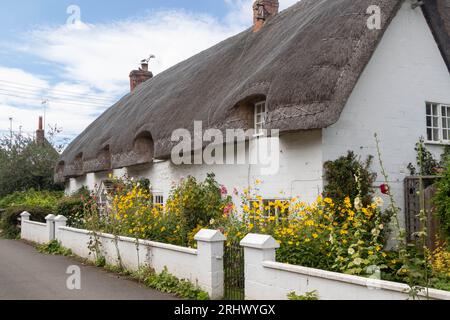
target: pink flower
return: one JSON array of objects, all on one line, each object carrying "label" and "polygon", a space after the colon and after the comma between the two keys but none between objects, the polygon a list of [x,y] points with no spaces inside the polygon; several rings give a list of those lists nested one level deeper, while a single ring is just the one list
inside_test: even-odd
[{"label": "pink flower", "polygon": [[228,193],[228,191],[226,187],[222,185],[221,188],[221,194],[223,195],[227,195]]},{"label": "pink flower", "polygon": [[229,216],[233,209],[233,205],[234,204],[231,203],[227,204],[224,208],[224,214],[227,216]]}]

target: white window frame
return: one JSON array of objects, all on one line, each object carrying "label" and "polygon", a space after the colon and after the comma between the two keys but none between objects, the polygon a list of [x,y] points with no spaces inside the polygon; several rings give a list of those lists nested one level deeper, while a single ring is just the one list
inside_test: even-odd
[{"label": "white window frame", "polygon": [[[427,143],[432,144],[450,144],[450,105],[446,104],[430,102],[426,102],[426,139]],[[434,121],[436,117],[437,121],[437,126]],[[434,111],[434,106],[436,106],[436,114]],[[431,129],[431,138],[429,132]],[[445,113],[443,111],[445,107]],[[434,135],[437,134],[437,137]]]},{"label": "white window frame", "polygon": [[[290,200],[286,198],[263,198],[262,201],[262,203],[260,203],[260,210],[263,212],[267,211],[265,209],[265,208],[270,202],[274,202],[275,203],[277,201],[288,203],[290,203]],[[269,215],[265,215],[262,217],[266,218],[275,217],[278,219],[281,217],[281,213],[279,208],[275,208],[275,212],[274,212],[271,214],[270,212]],[[250,206],[252,206],[254,202],[260,202],[260,200],[256,199],[250,200]]]},{"label": "white window frame", "polygon": [[163,192],[154,191],[152,192],[153,198],[153,205],[159,205],[164,206],[165,204],[165,200]]},{"label": "white window frame", "polygon": [[[263,129],[264,130],[266,122],[267,111],[266,104],[266,100],[255,103],[254,108],[254,124],[255,136],[262,136],[264,133]],[[258,119],[259,115],[262,118]]]}]

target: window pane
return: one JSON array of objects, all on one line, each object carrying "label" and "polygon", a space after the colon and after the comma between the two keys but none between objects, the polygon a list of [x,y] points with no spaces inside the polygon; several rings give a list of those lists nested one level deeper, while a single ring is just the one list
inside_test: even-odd
[{"label": "window pane", "polygon": [[447,130],[443,130],[443,140],[447,140],[448,138],[448,131]]},{"label": "window pane", "polygon": [[447,128],[447,119],[446,118],[442,118],[442,126],[443,128]]},{"label": "window pane", "polygon": [[433,129],[433,141],[439,141],[439,130],[437,129]]},{"label": "window pane", "polygon": [[427,137],[428,141],[433,141],[432,130],[433,129],[427,129]]},{"label": "window pane", "polygon": [[426,106],[426,113],[427,115],[431,115],[431,104],[428,103]]},{"label": "window pane", "polygon": [[437,128],[438,126],[438,122],[439,118],[437,117],[433,117],[433,127]]},{"label": "window pane", "polygon": [[431,127],[432,123],[431,117],[427,117],[426,122],[427,127]]},{"label": "window pane", "polygon": [[261,114],[257,114],[256,117],[256,121],[257,123],[261,123],[262,121],[262,115]]},{"label": "window pane", "polygon": [[437,109],[437,105],[436,104],[432,104],[433,115],[437,115],[438,114]]},{"label": "window pane", "polygon": [[441,110],[442,114],[442,116],[444,116],[445,117],[447,113],[446,114],[447,108],[444,106],[443,105],[441,109],[443,110]]}]

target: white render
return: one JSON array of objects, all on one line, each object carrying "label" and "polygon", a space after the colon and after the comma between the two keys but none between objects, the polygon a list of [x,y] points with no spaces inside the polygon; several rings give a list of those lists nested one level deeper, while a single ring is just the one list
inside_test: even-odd
[{"label": "white render", "polygon": [[[409,296],[409,287],[404,284],[387,281],[372,279],[292,265],[275,262],[275,254],[279,244],[270,236],[264,235],[250,234],[240,242],[244,248],[245,266],[245,295],[247,300],[286,300],[289,293],[294,292],[298,295],[303,295],[308,292],[316,291],[320,300],[407,300]],[[450,292],[439,290],[429,289],[429,298],[433,300],[450,300]],[[426,299],[425,292],[420,292],[420,299]]]},{"label": "white render", "polygon": [[[236,187],[241,191],[250,186],[254,186],[254,182],[258,179],[264,181],[259,187],[261,196],[273,199],[280,199],[299,196],[306,201],[314,201],[322,191],[322,156],[321,145],[322,137],[321,130],[308,131],[288,134],[280,136],[280,168],[278,174],[270,176],[261,175],[258,165],[188,165],[176,166],[170,161],[155,162],[150,165],[132,167],[114,171],[114,176],[120,177],[126,174],[132,177],[149,179],[154,189],[162,193],[167,200],[173,183],[179,182],[181,178],[191,175],[200,180],[205,179],[208,173],[215,173],[217,181],[221,184],[225,185],[230,192]],[[104,173],[97,174],[91,173],[82,178],[71,179],[67,186],[66,192],[70,194],[76,191],[83,186],[87,186],[92,189],[108,176]],[[239,195],[234,201],[240,202]]]},{"label": "white render", "polygon": [[[381,151],[384,164],[398,206],[404,208],[403,180],[409,173],[407,167],[409,163],[416,164],[415,145],[421,136],[426,137],[426,102],[450,103],[450,75],[430,29],[420,8],[412,9],[410,3],[406,1],[398,14],[391,23],[369,63],[362,74],[337,123],[323,130],[323,161],[333,160],[351,150],[364,158],[368,155],[375,156],[373,169],[378,173],[377,186],[385,182],[379,168],[374,133],[378,134],[381,144]],[[438,160],[443,146],[433,145],[426,146],[434,153]],[[404,223],[403,215],[399,220]]]},{"label": "white render", "polygon": [[[372,169],[379,175],[375,187],[384,183],[378,163],[374,136],[375,132],[379,135],[382,157],[397,204],[400,208],[404,208],[403,180],[409,174],[407,165],[416,161],[415,145],[421,136],[426,136],[426,101],[450,104],[450,75],[429,27],[420,8],[413,9],[407,0],[386,31],[373,56],[362,74],[337,123],[322,130],[314,130],[285,134],[280,137],[280,171],[274,176],[262,176],[255,165],[191,165],[175,166],[170,161],[156,162],[152,164],[114,170],[114,175],[119,177],[125,174],[135,177],[144,177],[150,179],[154,190],[168,197],[172,184],[189,175],[203,181],[207,173],[214,172],[219,183],[225,185],[230,192],[236,187],[240,191],[250,186],[258,179],[264,182],[258,187],[260,196],[267,199],[281,199],[297,197],[307,202],[313,202],[323,190],[323,163],[329,160],[334,160],[352,150],[364,159],[368,155],[375,156]],[[107,173],[90,173],[83,177],[70,179],[65,192],[71,193],[86,185],[92,189],[107,177]],[[442,145],[435,144],[426,146],[438,157],[442,151]],[[238,195],[234,200],[237,205],[241,202]],[[404,213],[399,220],[404,225]]]}]

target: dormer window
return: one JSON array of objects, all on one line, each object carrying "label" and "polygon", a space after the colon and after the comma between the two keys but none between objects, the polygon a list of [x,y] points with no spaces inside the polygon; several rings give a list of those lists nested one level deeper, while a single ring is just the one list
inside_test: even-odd
[{"label": "dormer window", "polygon": [[254,120],[254,124],[255,134],[257,136],[263,135],[266,122],[267,111],[266,110],[266,101],[260,101],[262,102],[255,103],[254,116],[255,116]]}]

